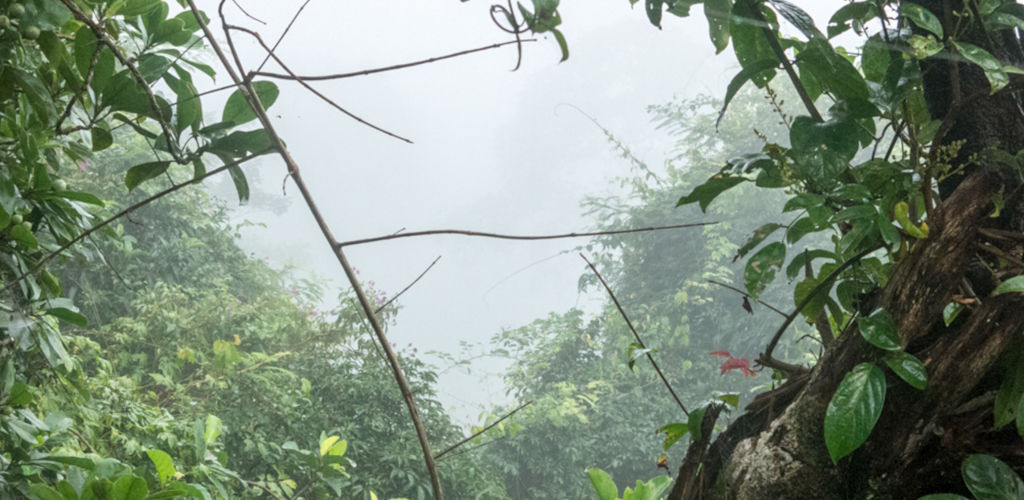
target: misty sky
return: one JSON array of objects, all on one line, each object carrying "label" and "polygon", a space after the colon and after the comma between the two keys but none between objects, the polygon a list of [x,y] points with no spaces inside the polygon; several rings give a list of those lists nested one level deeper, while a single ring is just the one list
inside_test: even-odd
[{"label": "misty sky", "polygon": [[[662,164],[671,140],[649,123],[646,106],[702,93],[721,97],[735,70],[731,49],[715,57],[700,5],[687,20],[666,15],[661,32],[647,22],[641,2],[633,9],[627,0],[565,0],[560,10],[572,56],[560,65],[558,48],[550,37],[525,45],[522,67],[514,73],[515,47],[508,47],[405,70],[313,85],[352,113],[415,142],[410,146],[348,119],[296,84],[280,81],[281,96],[269,111],[339,241],[406,231],[452,228],[515,234],[560,233],[593,229],[593,222],[582,216],[579,203],[585,195],[619,194],[614,178],[629,175],[629,165],[612,150],[600,129],[569,105],[578,107],[601,122],[653,168]],[[577,281],[585,266],[573,249],[584,241],[517,242],[455,236],[429,236],[351,247],[346,252],[363,277],[392,294],[404,287],[438,256],[443,256],[434,269],[399,301],[405,306],[389,334],[395,343],[458,354],[460,342],[484,342],[496,333],[575,306],[594,311],[603,296],[577,294]],[[422,59],[510,39],[490,22],[488,1],[424,0],[358,1],[311,0],[277,52],[297,74],[340,73]],[[267,225],[245,231],[244,246],[279,265],[289,263],[347,288],[342,272],[292,184],[282,205],[283,163],[270,156],[247,169],[255,186],[253,201],[234,216]],[[439,394],[464,424],[474,420],[487,404],[504,400],[497,378],[480,385],[475,378],[453,371],[440,378]],[[246,18],[230,1],[225,8],[229,21],[259,30],[272,44],[302,1],[248,1],[240,4],[266,26]],[[255,66],[263,57],[257,45],[239,40],[246,64]],[[818,24],[822,27],[832,2],[816,2]],[[501,370],[492,364],[477,364],[478,375]],[[217,2],[199,2],[213,16]],[[277,214],[267,208],[286,206]]]}]

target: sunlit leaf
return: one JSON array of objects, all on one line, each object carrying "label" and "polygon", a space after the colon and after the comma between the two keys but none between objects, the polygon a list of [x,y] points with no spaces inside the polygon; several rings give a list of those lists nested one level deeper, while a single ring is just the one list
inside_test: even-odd
[{"label": "sunlit leaf", "polygon": [[589,468],[587,473],[593,487],[601,500],[616,500],[618,497],[618,489],[611,477],[607,472],[597,468]]},{"label": "sunlit leaf", "polygon": [[156,449],[151,449],[146,451],[147,455],[153,463],[157,471],[161,484],[165,484],[176,475],[176,471],[171,456],[162,450]]}]

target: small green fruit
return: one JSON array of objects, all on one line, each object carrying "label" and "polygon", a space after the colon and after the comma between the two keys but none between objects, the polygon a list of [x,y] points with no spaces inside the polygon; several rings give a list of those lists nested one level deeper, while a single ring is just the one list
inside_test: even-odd
[{"label": "small green fruit", "polygon": [[10,5],[8,12],[11,17],[16,18],[20,17],[25,14],[25,8],[22,4],[18,3],[14,3]]},{"label": "small green fruit", "polygon": [[23,220],[23,216],[19,214],[16,214],[11,217],[11,224],[13,225],[17,225],[22,223],[24,219]]},{"label": "small green fruit", "polygon": [[32,223],[28,221],[23,221],[21,224],[26,230],[31,231],[33,227]]},{"label": "small green fruit", "polygon": [[59,192],[67,190],[67,182],[61,179],[59,179],[53,182],[53,189]]},{"label": "small green fruit", "polygon": [[41,33],[40,28],[36,26],[29,26],[24,30],[23,35],[24,38],[30,40],[34,40],[38,39]]},{"label": "small green fruit", "polygon": [[0,15],[0,29],[5,29],[9,27],[10,25],[10,19],[8,16],[4,15]]}]

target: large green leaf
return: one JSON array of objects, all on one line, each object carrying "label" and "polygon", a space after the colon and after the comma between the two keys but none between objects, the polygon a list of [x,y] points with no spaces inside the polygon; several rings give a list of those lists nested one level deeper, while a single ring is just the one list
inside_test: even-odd
[{"label": "large green leaf", "polygon": [[664,448],[666,451],[683,437],[689,433],[689,428],[687,423],[673,423],[672,424],[668,424],[658,429],[658,432],[664,432],[665,434]]},{"label": "large green leaf", "polygon": [[982,68],[990,84],[992,94],[1006,86],[1009,82],[1009,77],[1003,65],[990,53],[986,50],[978,46],[965,42],[952,41],[961,55],[968,60],[976,64]]},{"label": "large green leaf", "polygon": [[695,188],[690,194],[679,199],[676,206],[680,206],[692,203],[697,202],[703,212],[705,212],[709,203],[723,192],[735,186],[740,183],[749,180],[743,177],[726,174],[716,174],[710,178],[703,184]]},{"label": "large green leaf", "polygon": [[785,0],[770,0],[771,5],[781,14],[783,18],[798,29],[809,39],[824,38],[824,36],[815,25],[812,17],[796,5]]},{"label": "large green leaf", "polygon": [[899,334],[895,322],[890,314],[885,309],[881,309],[866,317],[862,317],[858,319],[858,326],[862,336],[871,344],[881,349],[889,351],[899,351],[901,348]]},{"label": "large green leaf", "polygon": [[[241,90],[237,90],[229,96],[222,114],[222,121],[234,123],[236,125],[240,125],[256,119],[257,116],[250,107]],[[268,81],[257,81],[252,84],[257,97],[265,109],[269,109],[275,102],[279,94],[279,89],[275,83]]]},{"label": "large green leaf", "polygon": [[147,455],[153,463],[157,471],[161,484],[165,484],[175,476],[175,468],[171,456],[162,450],[156,449],[146,450]]},{"label": "large green leaf", "polygon": [[908,19],[920,28],[927,30],[934,34],[941,39],[944,37],[944,31],[941,22],[936,15],[929,10],[915,3],[909,2],[900,2],[900,14]]},{"label": "large green leaf", "polygon": [[618,497],[618,489],[614,482],[608,473],[598,468],[589,468],[587,472],[590,481],[601,500],[616,500]]},{"label": "large green leaf", "polygon": [[[729,30],[735,55],[743,68],[747,68],[756,63],[767,60],[778,60],[763,30],[763,23],[758,20],[759,15],[755,9],[761,9],[760,5],[750,0],[738,0],[733,7],[733,14],[730,20]],[[775,70],[768,68],[751,76],[750,80],[759,88],[761,88],[775,76]],[[771,26],[775,26],[774,13],[770,10],[761,13]]]},{"label": "large green leaf", "polygon": [[1024,500],[1024,483],[1018,475],[1006,464],[1000,460],[989,455],[975,454],[969,456],[963,461],[961,471],[965,484],[977,500]]},{"label": "large green leaf", "polygon": [[869,92],[866,82],[855,66],[841,54],[837,53],[827,40],[822,37],[810,40],[798,55],[798,60],[801,64],[801,68],[805,68],[812,73],[823,89],[830,92],[839,100],[847,100],[858,99],[865,100],[869,98]]},{"label": "large green leaf", "polygon": [[111,489],[107,498],[110,500],[144,500],[148,494],[148,486],[143,478],[133,475],[123,475],[116,481]]},{"label": "large green leaf", "polygon": [[131,167],[127,172],[125,178],[125,184],[128,189],[132,190],[143,182],[156,177],[162,174],[170,167],[170,161],[156,161],[154,162],[149,162]]},{"label": "large green leaf", "polygon": [[885,374],[873,363],[861,363],[853,368],[843,379],[828,405],[824,423],[824,438],[831,460],[835,463],[855,450],[866,440],[877,422],[883,408],[886,390]]},{"label": "large green leaf", "polygon": [[691,411],[688,417],[688,422],[687,427],[694,441],[702,439],[702,425],[707,408],[707,406],[702,406]]}]

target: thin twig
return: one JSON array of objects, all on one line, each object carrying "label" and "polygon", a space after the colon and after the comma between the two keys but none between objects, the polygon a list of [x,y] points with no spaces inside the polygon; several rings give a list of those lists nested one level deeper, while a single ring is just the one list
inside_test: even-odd
[{"label": "thin twig", "polygon": [[689,413],[658,365],[644,343],[612,290],[604,278],[599,272],[594,264],[589,261],[581,252],[580,257],[585,261],[600,281],[604,287],[634,336],[641,348],[647,350],[645,354],[665,386],[669,391],[677,404],[687,417]]},{"label": "thin twig", "polygon": [[457,452],[453,454],[448,455],[449,458],[455,457],[475,450],[494,443],[498,442],[507,438],[507,436],[500,436],[489,441],[485,442],[479,444],[465,449]]},{"label": "thin twig", "polygon": [[[276,51],[278,47],[289,32],[293,25],[307,5],[309,4],[310,0],[306,0],[295,13],[286,27],[276,41],[272,48],[272,51]],[[257,73],[262,70],[270,58],[269,53],[257,68],[256,71]]]},{"label": "thin twig", "polygon": [[244,9],[237,0],[232,0],[232,3],[247,17],[254,21],[263,25],[266,25],[267,23],[256,17],[251,14]]},{"label": "thin twig", "polygon": [[439,235],[448,234],[502,239],[528,241],[572,238],[623,234],[695,227],[717,224],[716,222],[703,222],[664,226],[657,226],[625,230],[603,231],[558,234],[554,235],[514,235],[454,229],[446,229],[409,232],[342,242],[337,244],[339,248],[349,246],[403,238],[432,235]]},{"label": "thin twig", "polygon": [[73,239],[65,243],[44,257],[27,271],[6,284],[0,293],[5,293],[26,277],[35,273],[52,259],[79,242],[118,219],[125,216],[146,205],[169,194],[233,167],[238,166],[269,151],[269,149],[250,155],[209,171],[197,178],[174,185],[126,208],[118,213],[91,227]]},{"label": "thin twig", "polygon": [[[243,94],[284,163],[327,243],[335,252],[336,257],[352,287],[385,355],[408,410],[422,450],[425,465],[429,475],[435,500],[444,500],[443,492],[435,461],[431,452],[424,424],[420,417],[412,391],[388,338],[345,254],[338,244],[304,180],[299,166],[288,150],[269,117],[249,79],[243,80],[236,71],[201,15],[194,0],[186,0],[199,25],[206,35],[212,48],[233,82],[243,88]],[[238,71],[243,72],[238,55],[231,42],[230,31],[223,16],[224,0],[220,2],[221,22],[235,61],[239,64]],[[257,40],[262,41],[257,34]]]},{"label": "thin twig", "polygon": [[[253,75],[257,76],[287,80],[317,81],[343,79],[397,70],[436,62],[447,59],[463,56],[474,53],[498,48],[517,43],[516,41],[509,41],[490,45],[429,58],[412,62],[383,67],[336,74],[301,76],[271,72],[265,72],[258,69]],[[537,39],[526,39],[522,42],[533,42]],[[268,59],[272,56],[268,55]]]},{"label": "thin twig", "polygon": [[430,271],[433,266],[438,262],[441,256],[438,256],[433,262],[410,283],[404,288],[375,310],[375,314],[379,314],[385,308],[392,303],[413,286]]},{"label": "thin twig", "polygon": [[750,295],[746,292],[740,289],[724,283],[713,280],[707,280],[709,283],[717,285],[741,294],[746,298],[754,299],[756,302],[785,317],[787,316],[787,313],[757,298]]},{"label": "thin twig", "polygon": [[815,121],[820,122],[824,121],[822,116],[816,108],[813,101],[810,97],[795,71],[790,60],[786,55],[774,32],[769,25],[760,9],[760,5],[754,5],[752,9],[754,13],[754,20],[757,21],[772,50],[781,63],[795,88],[802,102],[810,115]]},{"label": "thin twig", "polygon": [[57,134],[64,134],[63,125],[64,121],[69,118],[77,101],[87,92],[95,73],[95,69],[102,52],[102,46],[97,44],[87,72],[84,84],[78,92],[74,93],[65,108],[62,114],[56,123],[55,130]]},{"label": "thin twig", "polygon": [[761,354],[758,360],[762,365],[795,373],[807,372],[806,368],[773,359],[772,354],[782,335],[804,308],[825,289],[830,288],[832,281],[838,277],[842,272],[868,254],[878,249],[870,248],[860,252],[843,263],[830,273],[803,298],[794,311],[787,315],[785,320],[776,331],[769,343],[765,352]]},{"label": "thin twig", "polygon": [[435,455],[435,460],[438,460],[445,455],[486,432],[514,414],[526,407],[532,404],[532,401],[528,401],[513,410],[512,410],[494,422],[475,433],[461,440]]},{"label": "thin twig", "polygon": [[[309,91],[334,108],[358,122],[386,135],[390,136],[410,144],[412,144],[413,141],[389,131],[381,127],[371,123],[347,110],[325,95],[318,91],[295,74],[291,70],[266,44],[258,33],[243,27],[230,25],[226,25],[226,30],[233,30],[242,32],[254,37],[257,41],[280,66],[297,82]],[[248,74],[245,80],[247,83],[251,81],[253,74]]]}]

